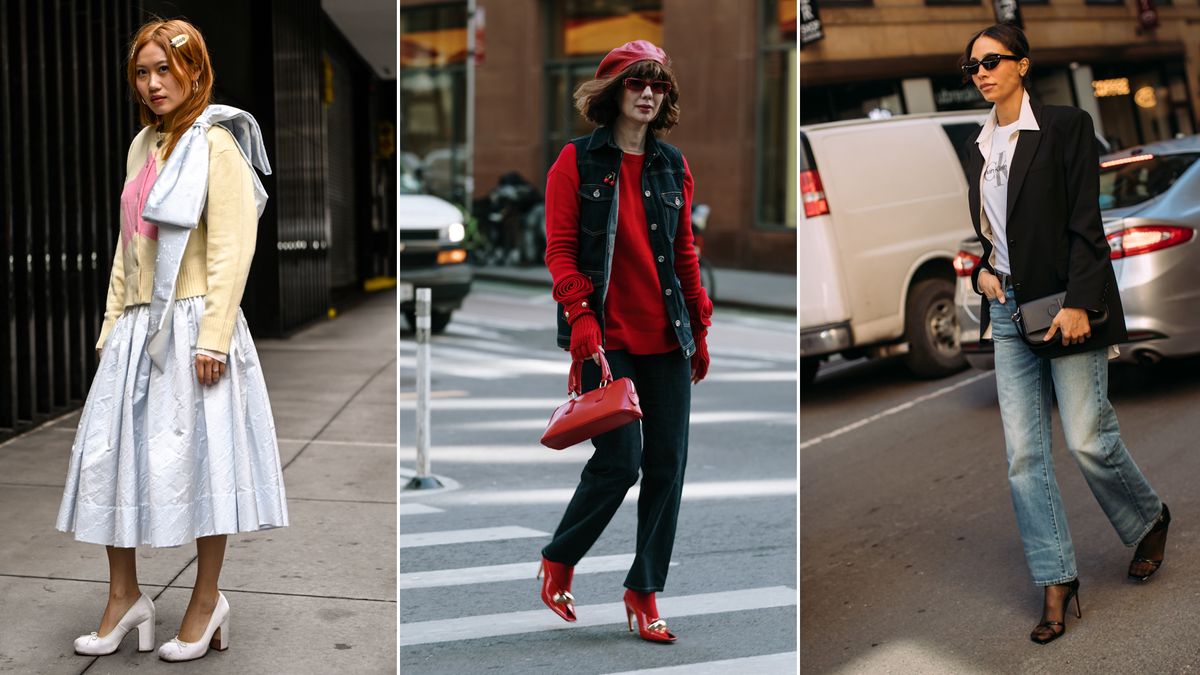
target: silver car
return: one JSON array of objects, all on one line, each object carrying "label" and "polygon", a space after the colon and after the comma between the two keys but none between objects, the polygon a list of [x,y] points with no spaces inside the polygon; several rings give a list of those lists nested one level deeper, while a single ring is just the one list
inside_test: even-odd
[{"label": "silver car", "polygon": [[[1146,364],[1169,358],[1200,354],[1200,287],[1195,276],[1200,267],[1200,243],[1197,236],[1200,220],[1200,135],[1139,146],[1100,157],[1100,206],[1125,315],[1130,341],[1120,347],[1120,360]],[[975,236],[963,241],[954,263],[957,275],[956,302],[962,349],[967,361],[976,368],[993,369],[992,342],[980,340],[979,322],[980,298],[972,289],[970,275],[982,256],[982,245]]]}]

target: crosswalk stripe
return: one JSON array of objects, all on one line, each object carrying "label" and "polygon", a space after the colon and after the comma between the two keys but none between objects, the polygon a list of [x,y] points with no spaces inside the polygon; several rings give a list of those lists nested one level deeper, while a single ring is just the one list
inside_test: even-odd
[{"label": "crosswalk stripe", "polygon": [[[773,479],[769,480],[723,481],[684,483],[682,499],[686,501],[697,500],[792,496],[797,493],[797,482],[793,479]],[[574,488],[550,488],[543,489],[454,492],[438,497],[439,504],[458,503],[473,505],[507,505],[566,504],[574,494]],[[635,504],[640,493],[640,486],[635,486],[626,493],[625,503]]]},{"label": "crosswalk stripe", "polygon": [[797,372],[793,370],[738,372],[722,372],[718,371],[710,372],[704,382],[797,382]]},{"label": "crosswalk stripe", "polygon": [[[540,562],[524,562],[520,563],[406,573],[399,574],[399,588],[402,590],[488,583],[530,579],[535,579]],[[633,562],[634,554],[586,557],[574,567],[574,575],[588,574],[627,570]],[[670,566],[678,566],[673,561]]]},{"label": "crosswalk stripe", "polygon": [[[566,400],[566,387],[564,382],[562,398],[474,398],[440,399],[434,400],[431,405],[431,409],[435,411],[450,410],[506,410],[531,409],[552,411]],[[416,410],[416,400],[410,399],[400,399],[399,404],[399,410]]]},{"label": "crosswalk stripe", "polygon": [[758,675],[786,674],[793,675],[800,671],[796,652],[781,653],[700,663],[695,663],[614,673],[609,675],[640,675],[644,674],[665,675],[726,675],[730,673],[754,673]]},{"label": "crosswalk stripe", "polygon": [[[537,357],[563,362],[564,366],[568,363],[565,351],[551,347],[533,347],[523,344],[510,344],[502,341],[504,337],[490,332],[477,333],[476,328],[457,335],[448,333],[434,338],[433,349],[435,356],[441,348],[448,347],[468,350],[478,359],[483,359],[490,355],[513,355],[524,358]],[[776,353],[736,348],[726,348],[710,345],[710,353],[719,367],[729,367],[753,369],[767,368],[774,364],[789,366],[795,371],[795,354]],[[416,354],[417,345],[412,340],[401,340],[400,352]]]},{"label": "crosswalk stripe", "polygon": [[[690,416],[690,424],[722,424],[744,422],[772,422],[795,425],[796,421],[795,412],[731,411],[714,411],[712,412],[693,412]],[[509,431],[522,431],[545,430],[549,418],[547,414],[546,418],[536,418],[497,420],[463,423],[456,425],[456,429],[465,430]]]},{"label": "crosswalk stripe", "polygon": [[[561,377],[565,383],[568,369],[558,360],[519,358],[464,359],[456,356],[449,358],[441,358],[435,353],[433,360],[433,372],[440,375],[481,380],[502,380],[529,375],[552,375]],[[416,369],[416,358],[401,355],[398,359],[398,365],[401,370]]]},{"label": "crosswalk stripe", "polygon": [[521,321],[503,318],[494,315],[484,316],[478,316],[467,314],[460,314],[454,319],[460,326],[464,324],[487,329],[498,329],[522,331],[545,330],[553,330],[556,325],[552,316],[538,320]]},{"label": "crosswalk stripe", "polygon": [[717,361],[718,367],[724,369],[728,368],[741,369],[766,369],[776,364],[774,362],[738,357],[712,355]]},{"label": "crosswalk stripe", "polygon": [[439,508],[417,503],[405,504],[399,504],[398,511],[399,516],[406,516],[439,513],[445,512]]},{"label": "crosswalk stripe", "polygon": [[568,369],[570,362],[557,354],[527,350],[517,355],[510,355],[502,354],[472,346],[460,346],[444,343],[433,344],[432,354],[435,365],[446,360],[458,361],[494,363],[501,366],[514,362],[554,365],[565,373]]},{"label": "crosswalk stripe", "polygon": [[[446,463],[519,464],[552,463],[570,463],[581,464],[587,459],[576,453],[558,452],[543,446],[527,443],[515,445],[435,446],[430,449],[430,460],[439,465]],[[416,461],[416,450],[413,446],[399,448],[399,457],[401,461]]]},{"label": "crosswalk stripe", "polygon": [[472,543],[494,541],[511,539],[550,536],[549,533],[516,526],[428,532],[424,533],[399,534],[400,548],[466,543]]},{"label": "crosswalk stripe", "polygon": [[539,356],[561,360],[568,364],[569,357],[565,351],[547,346],[542,348],[535,347],[525,344],[514,344],[493,340],[459,336],[443,336],[437,339],[434,350],[443,345],[450,345],[462,348],[474,350],[478,355],[495,354],[511,354],[524,357],[533,356]]},{"label": "crosswalk stripe", "polygon": [[[623,624],[626,620],[623,602],[596,605],[577,605],[577,622],[566,623],[545,608],[534,610],[405,623],[399,624],[400,646],[459,641],[548,630],[563,630],[592,626]],[[797,594],[794,588],[778,586],[656,599],[661,614],[670,622],[670,618],[791,606],[797,604]]]}]

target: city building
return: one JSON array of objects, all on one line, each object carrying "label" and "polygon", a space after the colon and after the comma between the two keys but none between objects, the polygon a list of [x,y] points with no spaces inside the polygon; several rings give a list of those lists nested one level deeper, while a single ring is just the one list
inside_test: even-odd
[{"label": "city building", "polygon": [[[683,149],[695,179],[695,201],[711,206],[704,256],[719,266],[794,273],[796,238],[796,5],[795,0],[476,0],[475,59],[469,60],[468,0],[404,0],[400,12],[400,134],[402,163],[422,170],[428,191],[460,205],[487,194],[501,176],[513,171],[543,189],[548,168],[570,138],[590,133],[592,127],[574,110],[572,94],[577,85],[592,78],[601,59],[611,49],[630,40],[647,39],[667,50],[679,83],[681,119],[665,140]],[[469,71],[474,68],[474,95],[468,95]]]},{"label": "city building", "polygon": [[995,4],[976,0],[803,0],[801,100],[801,124],[886,115],[990,107],[958,71],[958,60],[971,34],[1002,19],[1018,19],[1030,40],[1034,94],[1045,103],[1077,106],[1090,112],[1098,130],[1115,149],[1200,132],[1200,10],[1197,0],[1149,0],[995,0]]}]

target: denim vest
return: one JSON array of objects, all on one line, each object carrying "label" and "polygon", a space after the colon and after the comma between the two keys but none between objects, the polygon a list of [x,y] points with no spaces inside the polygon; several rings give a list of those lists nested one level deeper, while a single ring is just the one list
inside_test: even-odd
[{"label": "denim vest", "polygon": [[[604,334],[604,304],[607,298],[618,220],[619,184],[623,153],[616,144],[610,127],[599,127],[591,135],[574,139],[570,142],[575,146],[579,179],[579,227],[578,270],[589,277],[594,288],[589,303]],[[645,136],[645,157],[640,188],[651,248],[654,255],[666,313],[685,358],[689,358],[696,352],[689,316],[679,280],[675,273],[674,241],[684,203],[683,188],[685,171],[682,153],[675,147],[657,140],[650,131]],[[557,311],[557,345],[564,349],[570,346],[571,327],[564,316],[564,307],[559,303]]]}]

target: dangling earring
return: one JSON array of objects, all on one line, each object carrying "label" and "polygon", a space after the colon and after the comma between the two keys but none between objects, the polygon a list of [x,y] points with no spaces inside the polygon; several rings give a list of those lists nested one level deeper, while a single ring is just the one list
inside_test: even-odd
[{"label": "dangling earring", "polygon": [[198,91],[198,81],[193,81],[193,93],[197,93]]}]

